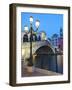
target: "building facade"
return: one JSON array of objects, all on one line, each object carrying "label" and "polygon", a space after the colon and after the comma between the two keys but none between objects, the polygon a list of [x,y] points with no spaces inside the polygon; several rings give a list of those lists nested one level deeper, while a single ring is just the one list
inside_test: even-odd
[{"label": "building facade", "polygon": [[51,44],[52,42],[53,47],[57,49],[57,51],[63,51],[63,31],[61,27],[59,34],[60,35],[56,34],[53,34],[50,40]]},{"label": "building facade", "polygon": [[30,38],[32,41],[32,42],[36,41],[34,42],[39,41],[47,40],[46,33],[44,31],[40,32],[35,32],[33,29],[32,31],[32,35],[31,37],[31,32],[29,31],[22,31],[21,35],[21,39],[22,43],[25,42],[30,42]]}]

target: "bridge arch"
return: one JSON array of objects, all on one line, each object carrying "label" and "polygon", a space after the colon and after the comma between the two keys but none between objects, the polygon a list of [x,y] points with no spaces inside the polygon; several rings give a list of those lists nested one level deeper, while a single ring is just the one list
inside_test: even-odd
[{"label": "bridge arch", "polygon": [[52,48],[50,49],[54,52],[52,53],[55,53],[55,50],[53,46],[47,41],[42,41],[38,42],[34,42],[36,43],[34,45],[33,43],[32,54],[36,54],[34,53],[40,48],[44,46],[46,46],[50,48]]},{"label": "bridge arch", "polygon": [[51,47],[47,45],[43,45],[45,46],[42,46],[36,50],[36,51],[33,56],[33,60],[35,67],[42,69],[54,71],[56,71],[56,59],[54,53],[55,53]]},{"label": "bridge arch", "polygon": [[49,53],[54,54],[54,50],[48,45],[45,45],[40,47],[34,52],[37,54],[51,54]]}]

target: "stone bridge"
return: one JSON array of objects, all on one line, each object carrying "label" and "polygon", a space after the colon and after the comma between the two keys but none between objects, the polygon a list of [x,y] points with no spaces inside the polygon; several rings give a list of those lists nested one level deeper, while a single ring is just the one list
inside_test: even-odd
[{"label": "stone bridge", "polygon": [[[32,53],[33,55],[36,51],[37,50],[41,47],[43,46],[47,46],[51,48],[55,54],[55,51],[51,44],[46,40],[47,41],[40,41],[32,42]],[[25,58],[29,58],[30,56],[30,42],[25,42],[27,43],[22,43],[22,57]]]}]

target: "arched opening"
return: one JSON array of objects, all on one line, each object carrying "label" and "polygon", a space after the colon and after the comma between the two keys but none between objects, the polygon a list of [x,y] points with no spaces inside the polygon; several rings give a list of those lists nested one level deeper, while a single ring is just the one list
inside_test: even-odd
[{"label": "arched opening", "polygon": [[37,41],[37,36],[34,34],[33,33],[30,37],[30,40],[35,41]]},{"label": "arched opening", "polygon": [[28,42],[28,35],[26,33],[23,37],[23,42]]},{"label": "arched opening", "polygon": [[49,54],[49,53],[53,54],[54,53],[51,47],[46,45],[45,46],[41,46],[41,47],[37,49],[35,53],[38,54]]},{"label": "arched opening", "polygon": [[41,36],[39,34],[38,39],[38,41],[41,41]]},{"label": "arched opening", "polygon": [[35,53],[36,57],[35,55],[35,61],[34,59],[35,63],[35,67],[42,69],[50,70],[51,71],[55,71],[56,73],[56,58],[54,53],[52,49],[48,46],[43,46],[38,49],[37,50]]}]

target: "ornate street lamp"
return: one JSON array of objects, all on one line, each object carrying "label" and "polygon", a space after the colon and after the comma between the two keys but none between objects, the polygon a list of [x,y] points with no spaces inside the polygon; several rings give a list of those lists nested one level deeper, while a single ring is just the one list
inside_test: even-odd
[{"label": "ornate street lamp", "polygon": [[28,62],[28,66],[33,66],[33,62],[32,53],[32,33],[33,27],[32,29],[33,18],[34,17],[30,16],[30,58]]},{"label": "ornate street lamp", "polygon": [[30,16],[30,24],[34,23],[33,22],[33,18],[34,17]]},{"label": "ornate street lamp", "polygon": [[[30,59],[28,60],[28,64],[29,68],[31,71],[30,70],[31,74],[33,71],[32,70],[33,62],[32,49],[32,42],[33,38],[32,35],[33,31],[32,33],[33,29],[32,25],[33,23],[33,17],[31,15],[29,19],[30,23]],[[40,24],[39,20],[36,20],[35,24],[36,28],[36,32],[38,29]],[[26,31],[27,31],[27,29],[29,28],[25,27]]]},{"label": "ornate street lamp", "polygon": [[35,24],[36,28],[36,32],[38,30],[40,23],[39,19],[38,21],[37,19]]}]

